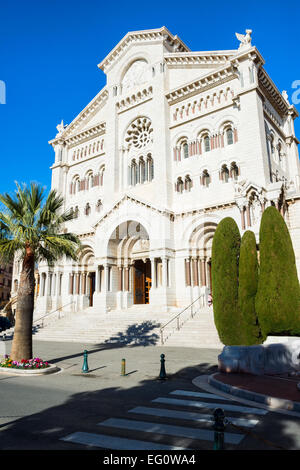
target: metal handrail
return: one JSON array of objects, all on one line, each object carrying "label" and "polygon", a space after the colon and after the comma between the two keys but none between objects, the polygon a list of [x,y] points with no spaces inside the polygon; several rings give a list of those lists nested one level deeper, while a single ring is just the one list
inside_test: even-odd
[{"label": "metal handrail", "polygon": [[[47,313],[41,317],[37,319],[32,322],[32,326],[41,320],[42,320],[46,317],[50,316],[50,315],[55,313],[58,311],[60,311],[67,306],[72,304],[76,302],[74,301],[72,301],[52,311]],[[2,333],[1,331],[1,336],[6,335],[6,331],[5,329]],[[10,327],[12,328],[8,328],[8,330],[13,330],[15,326]],[[42,325],[43,327],[43,322]]]},{"label": "metal handrail", "polygon": [[[186,310],[190,308],[198,301],[203,297],[203,294],[202,294],[190,304],[186,307],[180,312],[176,315],[160,328],[161,344],[164,344],[163,337],[163,331],[167,325],[168,326],[171,323],[177,319],[177,330],[181,329],[180,328],[179,318]],[[193,315],[192,316],[193,318]]]},{"label": "metal handrail", "polygon": [[52,311],[47,313],[41,317],[33,321],[33,325],[41,320],[42,320],[46,317],[50,316],[52,314],[58,312],[56,311],[60,311],[67,306],[75,303],[75,301],[72,301]]}]

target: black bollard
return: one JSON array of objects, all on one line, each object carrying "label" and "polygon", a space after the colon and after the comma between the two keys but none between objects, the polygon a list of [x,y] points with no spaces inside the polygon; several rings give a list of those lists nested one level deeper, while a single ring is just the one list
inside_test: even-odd
[{"label": "black bollard", "polygon": [[84,351],[83,357],[84,356],[83,360],[83,364],[82,371],[83,373],[87,373],[89,372],[88,363],[88,352],[89,351],[85,350]]},{"label": "black bollard", "polygon": [[165,369],[165,355],[163,354],[161,354],[161,360],[160,358],[161,364],[160,372],[159,376],[159,380],[165,380],[167,377]]},{"label": "black bollard", "polygon": [[224,450],[224,442],[225,420],[225,415],[223,409],[219,408],[216,408],[213,413],[214,423],[213,427],[214,431],[214,443],[213,450]]}]

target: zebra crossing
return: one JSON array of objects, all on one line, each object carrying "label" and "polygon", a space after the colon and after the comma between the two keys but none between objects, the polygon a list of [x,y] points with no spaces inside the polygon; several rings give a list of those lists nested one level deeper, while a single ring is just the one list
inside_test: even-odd
[{"label": "zebra crossing", "polygon": [[[197,443],[202,442],[202,446],[212,447],[214,439],[212,412],[208,415],[207,411],[220,407],[225,411],[227,419],[236,426],[244,427],[245,431],[257,425],[260,418],[269,412],[265,409],[246,406],[242,406],[230,398],[226,398],[214,394],[188,390],[173,390],[165,397],[158,397],[152,400],[150,406],[138,406],[128,410],[128,416],[120,418],[113,417],[97,423],[98,431],[93,433],[77,431],[62,438],[60,440],[70,443],[99,448],[114,450],[184,450],[191,449]],[[224,435],[224,443],[235,447],[240,444],[247,433],[226,431]],[[228,411],[232,416],[227,415]],[[146,441],[143,436],[147,436]]]}]

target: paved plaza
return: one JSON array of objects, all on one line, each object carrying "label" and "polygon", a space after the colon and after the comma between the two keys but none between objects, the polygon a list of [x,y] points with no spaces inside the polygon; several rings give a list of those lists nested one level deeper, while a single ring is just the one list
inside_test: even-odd
[{"label": "paved plaza", "polygon": [[[0,446],[2,450],[26,449],[45,450],[75,450],[96,449],[100,451],[109,449],[120,450],[138,449],[151,450],[174,450],[178,449],[209,450],[213,448],[213,432],[211,418],[214,408],[222,407],[231,424],[226,427],[225,438],[225,449],[250,450],[300,449],[299,414],[275,412],[260,404],[246,404],[240,400],[218,392],[214,393],[204,385],[206,376],[217,372],[217,356],[220,350],[206,349],[144,346],[108,348],[102,345],[89,345],[74,343],[34,342],[34,354],[60,367],[60,373],[36,377],[1,376],[0,399],[1,406],[0,425]],[[160,356],[165,353],[167,380],[163,381],[158,380],[160,369]],[[84,348],[88,350],[89,373],[82,374]],[[121,377],[121,361],[126,358],[126,375]],[[11,344],[9,340],[5,343],[6,353],[10,350]],[[198,377],[198,387],[192,382]]]}]

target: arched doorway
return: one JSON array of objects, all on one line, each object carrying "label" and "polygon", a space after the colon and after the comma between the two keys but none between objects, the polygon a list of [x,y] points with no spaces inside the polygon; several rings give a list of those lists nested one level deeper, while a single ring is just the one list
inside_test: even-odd
[{"label": "arched doorway", "polygon": [[[151,263],[149,255],[149,237],[147,232],[143,225],[136,221],[132,220],[121,223],[115,230],[109,239],[107,254],[111,268],[112,283],[111,281],[112,291],[114,287],[118,294],[119,303],[129,306],[133,304],[148,304],[150,301],[150,292],[152,284],[151,267]],[[114,284],[113,280],[118,276],[118,282]]]}]

